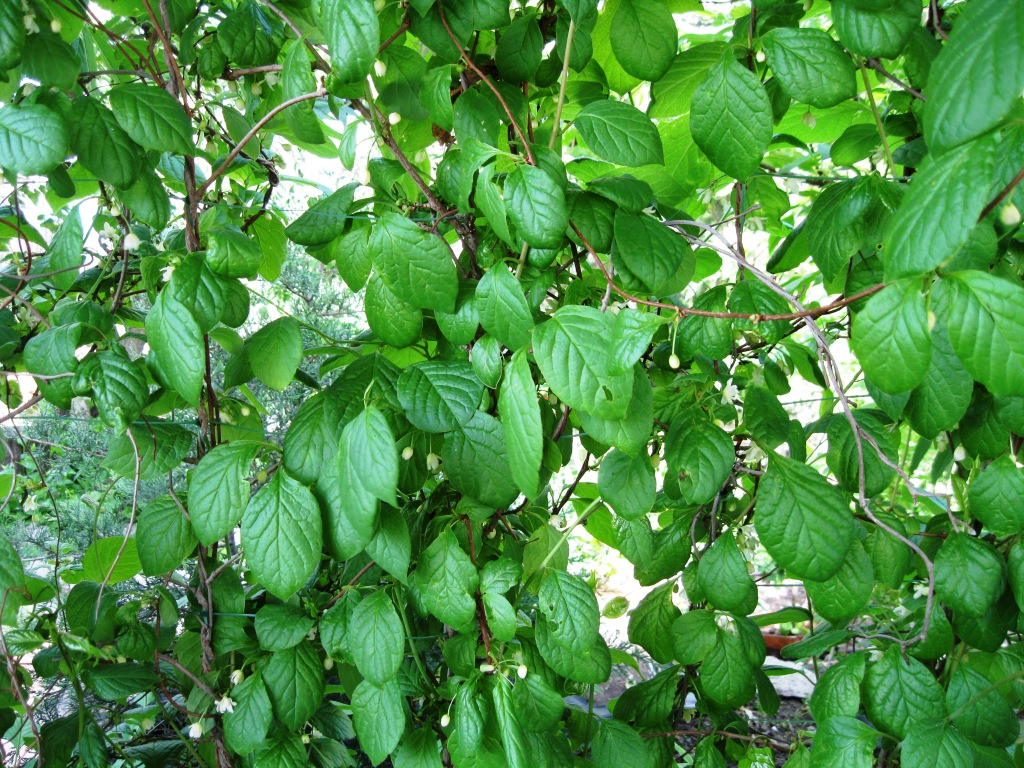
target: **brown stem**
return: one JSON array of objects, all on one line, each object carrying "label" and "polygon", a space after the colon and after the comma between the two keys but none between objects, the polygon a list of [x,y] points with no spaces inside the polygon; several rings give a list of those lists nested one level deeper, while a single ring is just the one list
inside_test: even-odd
[{"label": "brown stem", "polygon": [[996,196],[983,210],[979,216],[978,220],[979,224],[983,220],[997,207],[1002,203],[1005,199],[1024,179],[1024,167],[1016,175]]}]

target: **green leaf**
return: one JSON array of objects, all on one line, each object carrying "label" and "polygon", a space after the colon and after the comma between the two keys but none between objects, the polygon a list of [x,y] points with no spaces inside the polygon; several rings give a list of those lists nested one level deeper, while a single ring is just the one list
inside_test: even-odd
[{"label": "green leaf", "polygon": [[531,14],[518,17],[505,29],[497,43],[494,59],[502,78],[510,82],[527,82],[533,80],[541,63],[544,40],[536,16]]},{"label": "green leaf", "polygon": [[455,537],[449,529],[445,529],[423,553],[413,574],[424,604],[433,615],[449,626],[460,627],[473,620],[476,608],[473,595],[479,584],[479,578],[469,556],[463,551]]},{"label": "green leaf", "polygon": [[840,491],[812,468],[797,461],[773,454],[760,486],[755,508],[755,525],[761,542],[776,561],[796,577],[821,581],[830,578],[839,570],[853,542],[854,521],[847,502]]},{"label": "green leaf", "polygon": [[897,465],[899,458],[899,435],[891,432],[879,412],[859,408],[854,413],[861,445],[859,450],[852,426],[846,415],[836,415],[828,426],[829,449],[825,459],[841,488],[852,493],[861,493],[861,469],[863,465],[863,486],[865,496],[869,498],[883,493],[889,486],[896,473],[883,459]]},{"label": "green leaf", "polygon": [[380,28],[373,0],[323,0],[319,8],[319,27],[323,31],[332,60],[332,74],[342,83],[355,83],[365,78],[369,73],[377,56],[377,50],[380,43]]},{"label": "green leaf", "polygon": [[571,407],[603,419],[618,419],[624,417],[632,394],[632,366],[636,358],[627,361],[609,353],[609,338],[614,335],[613,318],[593,307],[577,306],[563,306],[534,330],[533,343],[535,358],[551,390],[564,402]]},{"label": "green leaf", "polygon": [[[316,90],[316,82],[311,69],[312,60],[309,51],[302,41],[295,41],[284,60],[281,75],[282,99],[286,101]],[[311,144],[322,144],[326,141],[322,125],[314,110],[313,100],[306,100],[289,107],[284,113],[288,127],[298,140]]]},{"label": "green leaf", "polygon": [[480,325],[505,346],[511,350],[517,350],[529,343],[534,325],[533,317],[519,281],[515,279],[502,263],[491,268],[478,282],[475,293],[476,300],[475,306],[479,315]]},{"label": "green leaf", "polygon": [[352,708],[354,724],[360,745],[374,765],[380,764],[398,746],[406,727],[406,708],[400,685],[396,679],[392,679],[379,687],[368,680],[361,681],[352,694]]},{"label": "green leaf", "polygon": [[526,351],[521,349],[514,354],[506,369],[498,400],[498,409],[504,429],[509,467],[513,478],[524,495],[531,499],[537,492],[543,453],[543,436],[540,410],[537,393]]},{"label": "green leaf", "polygon": [[401,742],[391,758],[395,768],[442,768],[441,755],[441,747],[437,738],[429,727],[422,727],[413,731],[405,738]]},{"label": "green leaf", "polygon": [[151,576],[159,576],[173,571],[194,551],[198,542],[191,523],[176,500],[169,495],[156,498],[144,506],[139,513],[136,534],[138,549],[138,555],[144,574]]},{"label": "green leaf", "polygon": [[0,108],[0,166],[16,173],[26,175],[46,173],[63,161],[69,150],[69,132],[67,123],[56,113],[40,104],[17,105],[9,104]]},{"label": "green leaf", "polygon": [[203,456],[192,475],[189,484],[190,497],[196,500],[191,511],[192,525],[200,542],[206,547],[224,537],[239,523],[249,501],[250,487],[247,478],[249,467],[258,449],[258,444],[247,442],[232,442],[217,446]]},{"label": "green leaf", "polygon": [[423,314],[421,310],[407,302],[387,288],[380,276],[375,274],[370,278],[366,288],[364,306],[367,322],[371,329],[385,343],[398,348],[408,346],[420,338],[423,322]]},{"label": "green leaf", "polygon": [[934,438],[941,432],[955,427],[968,408],[973,393],[973,379],[965,370],[960,360],[954,353],[950,343],[949,334],[944,323],[938,321],[932,330],[932,359],[923,381],[911,393],[904,410],[904,414],[914,430],[924,437]]},{"label": "green leaf", "polygon": [[652,217],[643,214],[635,215],[619,208],[614,215],[614,233],[615,253],[633,276],[637,277],[652,294],[659,297],[668,297],[681,291],[692,279],[695,267],[694,255],[686,240]]},{"label": "green leaf", "polygon": [[549,571],[541,584],[538,597],[539,616],[536,626],[536,642],[542,656],[555,672],[578,682],[598,683],[606,680],[610,671],[610,653],[598,630],[600,619],[596,598],[588,586],[578,577],[561,570]]},{"label": "green leaf", "polygon": [[359,184],[353,183],[344,186],[327,196],[317,200],[300,216],[285,228],[284,232],[288,239],[300,245],[313,247],[325,245],[343,234],[348,222],[348,215],[352,207],[355,191]]},{"label": "green leaf", "polygon": [[70,147],[83,167],[93,173],[101,180],[122,189],[130,188],[138,177],[141,166],[141,149],[118,124],[114,115],[96,98],[81,95],[72,102],[70,129]]},{"label": "green leaf", "polygon": [[211,271],[203,254],[193,253],[187,255],[174,270],[167,288],[174,300],[185,306],[196,321],[201,332],[207,333],[217,325],[227,308],[228,295],[224,282]]},{"label": "green leaf", "polygon": [[653,590],[631,611],[628,628],[628,640],[646,650],[656,662],[663,664],[670,663],[674,657],[673,625],[681,615],[672,598],[675,585],[672,581]]},{"label": "green leaf", "polygon": [[953,724],[971,741],[984,746],[1008,747],[1016,741],[1019,733],[1018,718],[996,686],[980,672],[961,662],[952,672],[946,694],[946,704]]},{"label": "green leaf", "polygon": [[995,396],[1024,395],[1024,322],[1019,311],[1024,304],[1024,289],[1018,284],[985,272],[966,271],[945,274],[935,287],[936,313],[948,329],[952,347],[968,372]]},{"label": "green leaf", "polygon": [[870,298],[865,308],[855,315],[852,328],[851,343],[866,376],[882,391],[894,395],[911,390],[921,382],[928,370],[932,355],[932,346],[926,298],[920,293],[920,280],[907,279],[890,285]]},{"label": "green leaf", "polygon": [[645,446],[653,424],[653,389],[645,369],[639,363],[634,369],[632,392],[626,416],[621,419],[606,420],[581,412],[577,413],[581,426],[588,436],[603,444],[612,446],[630,455],[638,455]]},{"label": "green leaf", "polygon": [[149,388],[142,360],[131,360],[122,347],[115,346],[110,349],[88,355],[80,364],[75,382],[76,387],[86,382],[93,392],[93,400],[103,421],[116,429],[125,429],[129,423],[137,418],[147,403],[149,396]]},{"label": "green leaf", "polygon": [[714,612],[710,610],[696,609],[690,609],[674,621],[672,629],[675,659],[684,664],[698,664],[704,661],[717,640],[717,631]]},{"label": "green leaf", "polygon": [[239,227],[218,227],[208,232],[208,247],[205,260],[213,272],[224,277],[247,278],[255,278],[263,259],[263,254],[257,243],[246,235]]},{"label": "green leaf", "polygon": [[371,406],[346,424],[341,437],[338,459],[342,464],[341,476],[349,486],[356,484],[367,493],[393,506],[397,506],[397,490],[399,467],[399,458],[394,438],[387,420],[379,410]]},{"label": "green leaf", "polygon": [[935,60],[929,75],[923,119],[925,137],[931,151],[938,155],[990,130],[1008,113],[1024,87],[1024,10],[1019,3],[1005,3],[998,0],[981,0],[968,6],[958,18],[949,41]]},{"label": "green leaf", "polygon": [[505,431],[501,422],[483,411],[476,411],[470,420],[445,436],[441,456],[448,479],[455,488],[470,498],[496,509],[506,507],[512,503],[520,492],[513,478],[508,460]]},{"label": "green leaf", "polygon": [[484,387],[473,371],[470,363],[435,360],[422,362],[409,367],[400,376],[397,387],[398,397],[407,418],[417,428],[430,432],[449,432],[468,422],[476,412]]},{"label": "green leaf", "polygon": [[240,67],[253,67],[267,64],[275,60],[279,47],[281,23],[260,5],[253,0],[244,0],[228,12],[218,28],[217,39],[220,48],[226,57]]},{"label": "green leaf", "polygon": [[147,149],[193,156],[196,152],[192,137],[192,125],[181,106],[167,91],[160,87],[140,84],[124,84],[112,89],[109,96],[110,106],[118,122],[127,134],[138,144]]},{"label": "green leaf", "polygon": [[701,668],[701,679],[704,690],[708,698],[725,707],[735,708],[747,703],[754,695],[756,688],[752,666],[748,657],[738,630],[737,619],[731,616],[726,616],[722,619],[729,621],[729,631],[718,628],[716,634],[716,641],[710,648]]},{"label": "green leaf", "polygon": [[947,537],[934,559],[936,597],[955,611],[971,617],[981,617],[992,607],[1003,592],[1006,582],[1006,565],[1004,559],[991,544],[965,534],[955,533]]},{"label": "green leaf", "polygon": [[908,276],[916,276],[934,269],[953,257],[966,242],[977,224],[977,220],[989,198],[996,144],[992,138],[982,138],[957,148],[932,161],[914,176],[902,203],[892,219],[884,240],[885,277],[889,281]]},{"label": "green leaf", "polygon": [[325,689],[323,667],[317,653],[308,641],[304,640],[294,647],[272,653],[269,661],[263,669],[262,676],[276,717],[288,730],[296,730],[312,717],[322,703]]},{"label": "green leaf", "polygon": [[[681,351],[687,356],[701,355],[717,360],[725,358],[732,352],[734,339],[732,321],[727,318],[715,318],[696,315],[687,315],[679,322],[677,340]],[[704,311],[721,312],[726,311],[726,285],[715,287],[701,294],[693,303],[693,308]]]},{"label": "green leaf", "polygon": [[669,8],[657,0],[623,0],[614,17],[610,32],[610,43],[615,57],[627,73],[642,80],[655,81],[662,77],[668,69],[678,50],[678,40],[676,26]]},{"label": "green leaf", "polygon": [[276,281],[280,274],[287,256],[287,245],[284,226],[279,219],[265,214],[255,221],[250,228],[253,238],[261,250],[262,256],[258,273],[268,281]]},{"label": "green leaf", "polygon": [[546,171],[538,167],[520,164],[509,173],[505,181],[504,196],[507,213],[522,239],[533,248],[557,248],[562,244],[569,219],[563,191]]},{"label": "green leaf", "polygon": [[851,52],[864,56],[889,59],[897,57],[901,53],[914,30],[921,25],[921,8],[916,0],[840,0],[833,0],[832,16],[839,39]]},{"label": "green leaf", "polygon": [[693,93],[690,115],[690,126],[694,141],[704,154],[721,170],[742,182],[757,169],[772,137],[772,111],[768,96],[757,76],[741,65],[730,48],[709,71],[707,76]]},{"label": "green leaf", "polygon": [[156,686],[156,675],[151,665],[128,663],[119,665],[109,664],[88,669],[83,675],[83,681],[101,699],[124,703],[131,694],[146,692]]},{"label": "green leaf", "polygon": [[312,494],[307,488],[286,475],[283,470],[278,469],[268,484],[255,494],[246,507],[242,521],[242,541],[247,560],[255,576],[270,593],[283,600],[288,598],[304,585],[319,563],[322,543],[320,511]]},{"label": "green leaf", "polygon": [[25,44],[26,32],[23,18],[24,14],[20,5],[16,0],[3,0],[0,4],[0,72],[5,72],[13,68],[20,62],[22,50]]},{"label": "green leaf", "polygon": [[705,552],[698,564],[697,573],[698,584],[710,603],[717,609],[725,611],[739,611],[747,604],[752,584],[745,561],[737,545],[733,532],[729,530],[719,536]]},{"label": "green leaf", "polygon": [[735,458],[735,450],[730,436],[722,429],[709,421],[694,421],[684,414],[672,422],[666,438],[665,455],[667,471],[677,473],[680,492],[685,500],[692,504],[702,504],[708,502],[719,492],[732,469]]},{"label": "green leaf", "polygon": [[162,291],[145,319],[147,339],[151,348],[149,362],[159,380],[166,386],[176,391],[189,403],[194,404],[198,402],[205,372],[205,350],[200,329],[195,319],[187,307],[177,300],[167,291]]},{"label": "green leaf", "polygon": [[654,505],[656,493],[656,481],[650,459],[644,451],[633,457],[616,449],[605,456],[601,461],[599,475],[599,489],[602,497],[618,515],[628,520],[635,520],[649,513]]},{"label": "green leaf", "polygon": [[963,735],[951,726],[939,720],[914,722],[909,728],[901,746],[901,765],[907,768],[957,768],[974,763],[969,745]]},{"label": "green leaf", "polygon": [[134,184],[127,188],[119,191],[118,195],[123,204],[132,211],[136,220],[152,227],[157,230],[162,230],[166,225],[170,217],[170,201],[162,182],[152,171],[142,170]]},{"label": "green leaf", "polygon": [[352,612],[347,629],[353,634],[350,644],[352,656],[360,672],[367,680],[376,685],[383,685],[397,674],[404,656],[405,634],[400,618],[388,594],[383,590],[378,590],[360,602]]},{"label": "green leaf", "polygon": [[815,611],[821,616],[836,626],[840,626],[861,612],[870,600],[874,584],[873,568],[871,559],[864,547],[859,541],[855,540],[852,545],[838,571],[830,578],[820,581],[805,580],[805,588]]},{"label": "green leaf", "polygon": [[373,538],[366,546],[366,552],[381,568],[403,583],[407,582],[408,572],[411,556],[411,540],[408,526],[402,514],[388,506],[383,506],[380,511],[379,524]]},{"label": "green leaf", "polygon": [[971,482],[968,495],[970,510],[973,515],[983,522],[986,528],[998,536],[1012,536],[1024,530],[1024,472],[1009,457],[1004,457],[986,466]]},{"label": "green leaf", "polygon": [[857,92],[855,64],[842,49],[823,29],[778,27],[768,32],[762,39],[767,60],[782,90],[792,99],[818,108],[829,108],[855,96]]},{"label": "green leaf", "polygon": [[530,764],[530,753],[528,745],[525,740],[524,732],[514,705],[509,684],[503,675],[494,678],[492,689],[492,699],[499,733],[509,768],[527,768]]},{"label": "green leaf", "polygon": [[385,213],[373,228],[370,240],[370,248],[375,264],[384,282],[391,291],[413,306],[448,312],[454,312],[458,289],[458,276],[449,250],[442,239],[425,231],[409,220],[396,214]]},{"label": "green leaf", "polygon": [[127,431],[110,441],[104,467],[123,478],[134,479],[136,472],[136,446],[138,450],[138,473],[141,480],[152,480],[164,477],[182,461],[192,448],[194,434],[183,426],[151,421],[147,423],[129,427],[130,437]]},{"label": "green leaf", "polygon": [[873,754],[878,738],[878,732],[866,724],[851,716],[837,716],[829,719],[820,725],[816,733],[811,755],[811,765],[815,768],[873,768]]},{"label": "green leaf", "polygon": [[135,538],[116,536],[95,540],[82,557],[82,566],[85,577],[90,581],[109,584],[116,584],[132,578],[142,571]]},{"label": "green leaf", "polygon": [[809,706],[813,717],[817,722],[822,723],[835,716],[855,717],[860,710],[861,702],[861,685],[865,675],[867,655],[861,651],[841,658],[834,666],[828,668],[820,677],[809,700]]},{"label": "green leaf", "polygon": [[258,379],[269,387],[283,391],[291,382],[302,358],[303,347],[299,324],[296,320],[290,317],[281,317],[260,329],[248,339],[246,344],[252,369]]},{"label": "green leaf", "polygon": [[634,167],[655,164],[663,164],[664,156],[661,138],[652,121],[635,107],[622,102],[599,99],[587,105],[575,119],[574,124],[589,149],[602,159],[615,164]]},{"label": "green leaf", "polygon": [[254,622],[256,634],[260,644],[260,648],[267,651],[279,651],[294,647],[302,641],[315,623],[313,618],[299,608],[286,604],[266,604],[257,612]]}]

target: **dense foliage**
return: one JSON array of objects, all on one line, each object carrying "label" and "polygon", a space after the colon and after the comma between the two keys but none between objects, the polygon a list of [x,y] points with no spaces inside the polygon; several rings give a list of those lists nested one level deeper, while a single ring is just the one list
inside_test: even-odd
[{"label": "dense foliage", "polygon": [[[698,766],[775,764],[765,740],[748,735],[749,704],[771,715],[779,708],[761,629],[781,622],[810,630],[785,656],[828,659],[811,698],[813,746],[794,742],[787,766],[1013,766],[1024,690],[1024,472],[1016,462],[1024,429],[1024,297],[1019,183],[1024,174],[1024,3],[1007,0],[751,0],[402,0],[89,0],[0,0],[0,166],[3,170],[0,346],[8,429],[39,408],[86,410],[113,430],[97,487],[119,477],[127,533],[95,538],[81,558],[67,556],[44,459],[52,444],[15,441],[2,483],[9,526],[31,514],[57,532],[46,569],[26,569],[12,543],[0,541],[3,632],[0,715],[8,740],[36,765],[348,766],[499,768],[665,766],[677,760],[674,736],[695,700],[698,746],[682,759]],[[593,582],[567,569],[569,538],[579,527],[632,563],[648,595],[630,609],[629,638],[663,668],[613,701],[611,720],[565,702],[574,693],[588,698],[628,656],[606,644]],[[250,291],[278,278],[289,252],[301,247],[363,296],[368,331],[342,340],[273,309],[250,321]],[[365,181],[324,190],[303,213],[281,203],[311,171],[359,165]],[[810,607],[757,616],[758,583],[784,574],[805,584]],[[303,401],[288,425],[271,424],[260,392],[289,389]],[[44,714],[45,693],[68,695]]]}]

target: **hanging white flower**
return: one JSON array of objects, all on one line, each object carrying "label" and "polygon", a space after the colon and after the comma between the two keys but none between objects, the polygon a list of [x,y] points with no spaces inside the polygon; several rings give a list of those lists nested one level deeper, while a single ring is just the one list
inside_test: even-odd
[{"label": "hanging white flower", "polygon": [[189,738],[196,740],[200,739],[204,734],[204,728],[201,722],[195,722],[190,725],[187,732]]},{"label": "hanging white flower", "polygon": [[230,681],[233,686],[241,684],[245,678],[244,670],[238,669],[233,671],[230,676]]},{"label": "hanging white flower", "polygon": [[218,714],[233,713],[235,704],[233,700],[227,696],[223,696],[217,701],[215,707]]}]

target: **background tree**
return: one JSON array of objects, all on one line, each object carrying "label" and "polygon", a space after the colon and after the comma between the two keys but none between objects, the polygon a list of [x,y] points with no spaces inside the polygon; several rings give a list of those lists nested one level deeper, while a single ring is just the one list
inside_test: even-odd
[{"label": "background tree", "polygon": [[[0,0],[0,165],[5,173],[0,333],[11,463],[0,484],[13,525],[32,513],[57,534],[52,544],[17,535],[23,554],[53,559],[29,571],[9,541],[0,542],[4,674],[0,713],[7,739],[34,765],[457,766],[662,766],[674,762],[677,731],[698,735],[693,764],[822,766],[1013,766],[1024,677],[1024,475],[1016,460],[1024,430],[1024,324],[1018,184],[1024,176],[1024,5],[1000,0],[807,0],[604,0],[240,1],[197,5],[186,0]],[[649,595],[631,609],[629,637],[665,668],[620,696],[609,720],[564,703],[568,694],[592,695],[624,656],[607,648],[593,586],[567,569],[569,538],[579,526],[630,561]],[[790,658],[838,658],[815,683],[813,744],[773,756],[749,730],[745,705],[778,710],[760,627],[812,621]],[[80,405],[111,431],[102,468],[67,488],[52,467],[61,437],[22,439],[27,417]],[[104,510],[106,487],[128,520],[120,533],[94,524],[81,559],[61,545],[66,500]],[[810,608],[758,615],[758,583],[782,573],[805,582]],[[320,170],[360,165],[365,181],[328,189],[296,211]],[[338,317],[355,307],[339,281],[362,296],[368,332]],[[695,697],[699,726],[681,727],[688,693]],[[295,247],[319,263],[297,270]]]}]

